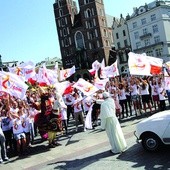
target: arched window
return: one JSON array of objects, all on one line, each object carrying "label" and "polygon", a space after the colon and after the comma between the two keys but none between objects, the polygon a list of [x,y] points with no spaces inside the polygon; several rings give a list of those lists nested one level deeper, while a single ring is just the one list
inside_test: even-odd
[{"label": "arched window", "polygon": [[82,32],[78,31],[77,33],[76,31],[75,38],[76,48],[80,48],[81,49],[85,48],[84,39]]},{"label": "arched window", "polygon": [[66,47],[69,46],[69,42],[67,38],[65,38],[64,41],[64,43]]},{"label": "arched window", "polygon": [[62,17],[63,16],[63,12],[61,8],[59,11],[59,16]]},{"label": "arched window", "polygon": [[90,18],[92,15],[91,11],[92,10],[88,9],[87,8],[86,13],[87,18]]},{"label": "arched window", "polygon": [[63,18],[61,20],[61,25],[64,26],[65,24],[65,22]]},{"label": "arched window", "polygon": [[107,37],[107,32],[104,28],[103,33],[104,31],[104,36]]},{"label": "arched window", "polygon": [[62,1],[58,0],[58,7],[59,7],[63,6],[61,4],[61,2]]},{"label": "arched window", "polygon": [[88,4],[89,2],[89,0],[84,0],[84,4]]},{"label": "arched window", "polygon": [[66,36],[67,34],[67,32],[65,28],[63,30],[63,35]]}]

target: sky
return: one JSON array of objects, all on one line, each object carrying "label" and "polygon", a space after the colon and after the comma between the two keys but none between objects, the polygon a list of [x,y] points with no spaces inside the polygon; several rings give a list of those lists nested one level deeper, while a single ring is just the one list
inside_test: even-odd
[{"label": "sky", "polygon": [[[48,58],[52,58],[56,57],[61,58],[60,48],[59,45],[57,32],[54,15],[53,6],[55,0],[0,0],[0,53],[3,62],[10,61],[17,61],[21,62],[32,61],[35,63],[40,62]],[[142,6],[146,3],[152,2],[154,0],[127,0],[129,1],[123,0],[114,1],[112,0],[103,0],[105,8],[105,13],[119,18],[121,13],[125,18],[128,13],[131,15],[133,12],[133,7],[138,7]]]}]

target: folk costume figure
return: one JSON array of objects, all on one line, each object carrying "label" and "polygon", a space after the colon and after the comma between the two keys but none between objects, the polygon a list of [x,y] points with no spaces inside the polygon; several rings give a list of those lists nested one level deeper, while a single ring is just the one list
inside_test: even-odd
[{"label": "folk costume figure", "polygon": [[108,92],[104,92],[103,95],[104,102],[101,105],[100,117],[101,119],[101,125],[102,129],[105,129],[111,145],[111,152],[116,154],[125,151],[125,150],[127,146],[122,130],[118,120],[115,113],[115,105],[114,101],[110,96]]},{"label": "folk costume figure", "polygon": [[61,145],[59,144],[55,141],[56,139],[57,132],[61,132],[62,130],[62,120],[60,110],[61,112],[61,107],[60,103],[56,100],[55,99],[54,104],[51,111],[48,115],[47,117],[48,123],[48,134],[49,146],[50,148],[54,148],[56,146]]}]

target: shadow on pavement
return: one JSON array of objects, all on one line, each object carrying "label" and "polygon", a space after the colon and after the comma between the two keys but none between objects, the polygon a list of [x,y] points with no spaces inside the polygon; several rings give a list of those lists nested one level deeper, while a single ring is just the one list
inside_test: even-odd
[{"label": "shadow on pavement", "polygon": [[170,146],[164,146],[161,150],[157,152],[153,152],[153,153],[145,151],[141,145],[140,144],[136,144],[134,145],[116,158],[122,161],[130,162],[134,163],[132,166],[132,168],[139,169],[137,168],[141,169],[142,168],[147,170],[162,169],[166,169],[170,168],[170,161],[166,161],[169,160],[170,160]]},{"label": "shadow on pavement", "polygon": [[56,165],[57,166],[52,169],[62,169],[60,170],[65,169],[63,170],[68,169],[66,170],[71,169],[71,170],[75,169],[73,170],[77,169],[81,169],[86,167],[90,165],[91,164],[96,163],[94,162],[100,161],[100,159],[106,158],[114,155],[108,151],[107,151],[91,156],[80,159],[71,160],[61,161],[56,162],[48,164],[46,165],[54,165],[52,166]]}]

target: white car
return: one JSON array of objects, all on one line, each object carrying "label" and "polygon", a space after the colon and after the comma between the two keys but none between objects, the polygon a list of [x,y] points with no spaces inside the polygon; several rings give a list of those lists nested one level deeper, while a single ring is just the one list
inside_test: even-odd
[{"label": "white car", "polygon": [[167,145],[170,144],[170,110],[166,110],[155,114],[148,118],[138,123],[136,126],[135,136],[137,137],[137,141],[142,141],[142,144],[145,150],[146,149],[148,151],[155,151],[159,149],[163,144]]}]

